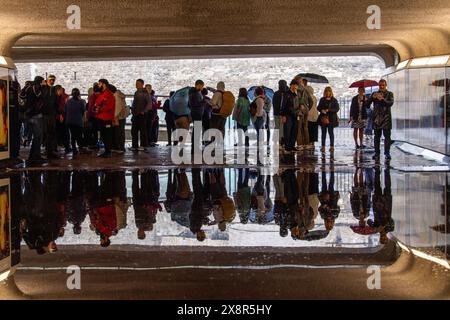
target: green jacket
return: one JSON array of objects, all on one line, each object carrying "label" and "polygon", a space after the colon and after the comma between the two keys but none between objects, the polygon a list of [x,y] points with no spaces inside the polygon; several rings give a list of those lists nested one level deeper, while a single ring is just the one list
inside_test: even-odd
[{"label": "green jacket", "polygon": [[233,119],[242,126],[249,126],[251,117],[250,110],[250,104],[249,100],[241,97],[236,101],[233,113]]}]

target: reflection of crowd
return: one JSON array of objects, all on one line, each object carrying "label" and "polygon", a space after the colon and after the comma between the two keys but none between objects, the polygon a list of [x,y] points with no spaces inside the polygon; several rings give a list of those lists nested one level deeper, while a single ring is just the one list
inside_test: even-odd
[{"label": "reflection of crowd", "polygon": [[[394,231],[395,225],[392,216],[392,202],[391,179],[389,168],[384,171],[384,189],[382,188],[381,177],[382,175],[380,167],[376,166],[375,169],[369,168],[362,169],[357,167],[355,173],[353,186],[350,195],[351,208],[354,216],[360,223],[356,226],[352,226],[353,230],[358,233],[368,235],[378,233],[380,234],[380,243],[385,244],[388,242],[388,233]],[[373,208],[373,216],[369,213],[372,206]]]},{"label": "reflection of crowd", "polygon": [[[227,236],[231,224],[236,222],[236,214],[241,224],[274,224],[278,226],[281,238],[290,235],[292,239],[309,241],[323,239],[331,232],[340,213],[340,193],[335,188],[335,170],[323,170],[319,173],[284,168],[272,176],[247,168],[238,169],[233,172],[237,175],[236,188],[232,191],[227,176],[224,169],[204,169],[196,168],[188,172],[183,169],[168,170],[166,196],[163,208],[177,224],[200,242],[210,237],[208,231],[215,230],[211,238],[222,235]],[[15,181],[20,184],[12,194],[15,203],[14,214],[20,221],[21,237],[29,247],[41,254],[57,251],[56,239],[63,237],[69,224],[75,236],[81,234],[84,224],[97,235],[101,246],[108,247],[115,236],[126,227],[129,207],[133,207],[138,239],[143,240],[154,230],[163,207],[160,201],[160,173],[156,170],[131,170],[131,197],[127,196],[126,171],[28,171],[21,173]],[[350,199],[351,208],[354,216],[359,222],[352,230],[361,234],[379,233],[381,243],[387,243],[387,233],[393,230],[391,185],[389,170],[384,173],[384,190],[381,185],[381,169],[356,168]],[[323,224],[316,221],[319,216]]]}]

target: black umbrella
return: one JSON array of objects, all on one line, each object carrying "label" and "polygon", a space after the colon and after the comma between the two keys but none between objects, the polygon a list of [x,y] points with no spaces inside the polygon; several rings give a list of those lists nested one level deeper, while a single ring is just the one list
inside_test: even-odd
[{"label": "black umbrella", "polygon": [[448,79],[442,79],[433,81],[431,85],[434,86],[442,87],[446,87],[449,88],[450,86],[450,78],[446,78]]},{"label": "black umbrella", "polygon": [[325,230],[317,230],[309,232],[308,232],[305,236],[301,238],[301,240],[310,241],[315,241],[323,239],[327,237],[329,233],[329,231]]},{"label": "black umbrella", "polygon": [[324,76],[312,73],[301,73],[297,75],[297,77],[301,77],[309,82],[316,83],[321,83],[328,84],[329,82],[329,80]]}]

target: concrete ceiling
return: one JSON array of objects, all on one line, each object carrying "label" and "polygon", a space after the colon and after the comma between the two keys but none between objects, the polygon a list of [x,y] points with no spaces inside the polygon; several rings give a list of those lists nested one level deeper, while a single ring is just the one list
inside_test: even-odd
[{"label": "concrete ceiling", "polygon": [[[339,54],[375,54],[383,58],[388,66],[396,63],[396,59],[402,60],[413,57],[446,54],[450,53],[450,0],[410,1],[392,0],[378,3],[381,9],[381,30],[369,30],[366,24],[369,14],[365,11],[375,1],[355,0],[351,1],[307,0],[284,1],[280,0],[212,0],[198,1],[188,0],[120,1],[116,0],[102,1],[80,1],[0,0],[0,54],[11,57],[16,61],[108,59],[130,58],[259,56]],[[81,7],[81,30],[69,30],[66,26],[68,6],[75,3]]]}]

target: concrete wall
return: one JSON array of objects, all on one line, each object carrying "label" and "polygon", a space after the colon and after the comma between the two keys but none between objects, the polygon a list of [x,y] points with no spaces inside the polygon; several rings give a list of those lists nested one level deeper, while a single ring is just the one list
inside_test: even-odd
[{"label": "concrete wall", "polygon": [[[300,72],[311,72],[325,75],[330,80],[330,84],[334,89],[336,98],[351,98],[357,90],[348,88],[353,81],[365,78],[378,80],[384,73],[384,63],[376,57],[358,56],[356,57],[319,57],[232,59],[150,60],[91,62],[28,63],[17,63],[19,81],[23,83],[37,75],[55,74],[57,78],[57,83],[61,84],[69,91],[74,87],[78,87],[83,93],[87,92],[89,86],[100,78],[106,78],[126,94],[131,94],[135,92],[134,84],[136,79],[142,78],[148,83],[152,84],[157,94],[166,95],[172,90],[193,84],[198,79],[203,79],[207,86],[215,86],[218,81],[225,81],[227,88],[237,94],[240,87],[248,87],[262,84],[277,90],[279,80],[284,79],[289,81]],[[313,85],[317,93],[321,96],[325,85]]]}]

